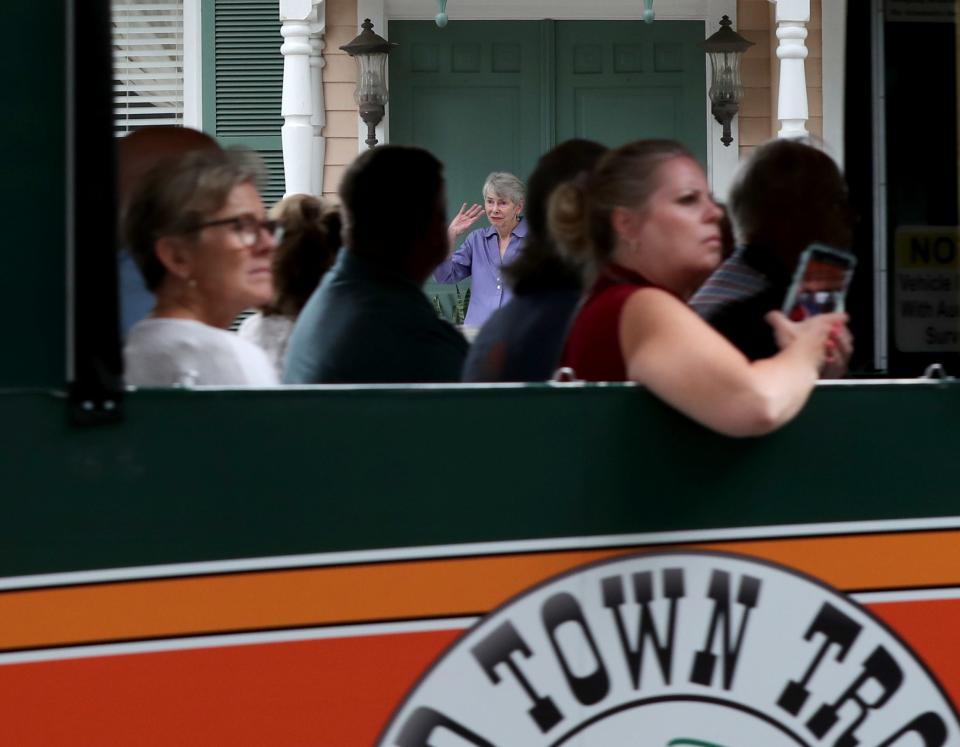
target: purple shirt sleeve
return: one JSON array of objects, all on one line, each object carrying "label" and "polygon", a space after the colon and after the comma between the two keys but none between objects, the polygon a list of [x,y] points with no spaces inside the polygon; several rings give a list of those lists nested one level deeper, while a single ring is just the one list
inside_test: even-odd
[{"label": "purple shirt sleeve", "polygon": [[504,282],[502,273],[503,267],[515,260],[525,241],[527,232],[526,221],[522,219],[513,230],[507,250],[501,258],[499,246],[499,239],[493,227],[480,228],[471,232],[458,250],[434,271],[434,278],[437,282],[452,283],[471,277],[470,301],[464,322],[468,326],[481,326],[492,313],[511,299],[511,292]]},{"label": "purple shirt sleeve", "polygon": [[453,254],[436,268],[433,274],[435,281],[443,283],[456,283],[470,276],[475,248],[482,250],[483,235],[485,228],[472,231]]}]

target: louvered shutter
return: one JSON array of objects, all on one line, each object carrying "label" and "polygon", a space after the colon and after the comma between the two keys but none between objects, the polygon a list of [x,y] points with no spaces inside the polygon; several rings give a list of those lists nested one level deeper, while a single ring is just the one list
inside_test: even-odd
[{"label": "louvered shutter", "polygon": [[281,106],[283,67],[278,0],[205,0],[202,6],[203,20],[204,77],[203,93],[204,107],[204,129],[215,135],[224,146],[241,145],[255,149],[265,161],[268,179],[261,192],[268,207],[282,197],[284,190],[281,138]]},{"label": "louvered shutter", "polygon": [[111,17],[113,29],[114,87],[114,133],[120,136],[146,125],[183,125],[183,0],[115,0],[111,4]]}]

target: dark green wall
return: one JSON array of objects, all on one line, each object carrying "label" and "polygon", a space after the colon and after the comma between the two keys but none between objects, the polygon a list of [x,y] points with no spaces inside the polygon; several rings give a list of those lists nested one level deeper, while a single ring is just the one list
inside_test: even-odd
[{"label": "dark green wall", "polygon": [[43,393],[0,395],[0,470],[5,520],[0,525],[0,576],[78,569],[411,545],[770,524],[957,515],[960,503],[954,464],[960,447],[960,385],[863,385],[822,387],[796,422],[769,438],[737,441],[716,436],[667,409],[644,391],[623,386],[552,389],[548,387],[330,390],[275,392],[140,392],[127,397],[125,423],[83,429],[68,425],[65,401]]},{"label": "dark green wall", "polygon": [[[64,245],[66,192],[65,151],[65,10],[62,3],[45,4],[40,19],[36,5],[29,3],[4,3],[0,16],[7,31],[0,47],[0,73],[5,104],[0,121],[0,175],[0,203],[4,207],[3,262],[0,272],[0,295],[7,313],[0,359],[0,386],[59,385],[65,380],[65,343],[66,273]],[[35,34],[40,22],[42,41]]]}]

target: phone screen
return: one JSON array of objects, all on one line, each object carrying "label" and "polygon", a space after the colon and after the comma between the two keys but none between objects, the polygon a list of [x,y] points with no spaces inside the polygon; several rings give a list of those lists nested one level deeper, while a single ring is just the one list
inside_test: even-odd
[{"label": "phone screen", "polygon": [[812,245],[805,250],[801,256],[794,278],[786,297],[783,309],[784,314],[794,321],[799,321],[818,314],[844,311],[846,294],[851,280],[856,260],[852,254],[820,245]]}]

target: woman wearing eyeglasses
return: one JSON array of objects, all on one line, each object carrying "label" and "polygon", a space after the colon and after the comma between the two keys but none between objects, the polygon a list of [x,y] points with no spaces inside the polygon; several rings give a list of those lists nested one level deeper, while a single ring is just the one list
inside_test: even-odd
[{"label": "woman wearing eyeglasses", "polygon": [[160,165],[148,175],[130,201],[124,221],[125,235],[148,288],[157,296],[152,314],[131,328],[124,352],[126,383],[137,386],[273,386],[279,382],[267,355],[258,347],[226,330],[241,310],[266,304],[273,296],[272,258],[275,248],[275,222],[266,220],[264,207],[256,187],[257,169],[246,154],[201,151]]},{"label": "woman wearing eyeglasses", "polygon": [[236,332],[239,336],[255,344],[266,352],[279,376],[281,376],[287,347],[294,323],[324,274],[333,264],[341,245],[341,221],[339,208],[314,196],[305,194],[293,194],[283,199],[270,210],[270,217],[278,221],[282,231],[273,260],[273,277],[275,294],[269,303],[253,315],[245,319]]}]

